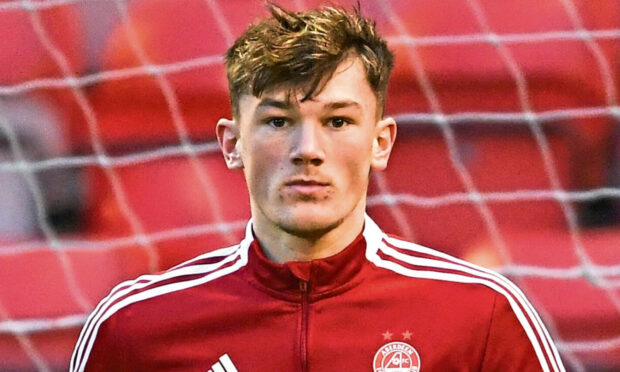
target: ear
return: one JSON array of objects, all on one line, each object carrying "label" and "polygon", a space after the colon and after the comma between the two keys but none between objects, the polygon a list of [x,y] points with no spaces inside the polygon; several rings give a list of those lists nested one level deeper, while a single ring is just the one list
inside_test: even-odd
[{"label": "ear", "polygon": [[390,116],[379,121],[376,126],[376,130],[372,148],[372,153],[371,168],[375,170],[382,170],[386,168],[391,151],[396,137],[397,127],[395,120]]},{"label": "ear", "polygon": [[243,169],[243,164],[239,150],[240,145],[239,138],[239,129],[237,123],[233,120],[221,118],[216,125],[216,133],[219,145],[224,157],[226,164],[229,169]]}]

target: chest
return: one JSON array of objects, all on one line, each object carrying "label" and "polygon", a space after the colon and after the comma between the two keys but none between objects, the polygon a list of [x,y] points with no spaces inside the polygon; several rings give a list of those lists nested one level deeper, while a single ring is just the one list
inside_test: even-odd
[{"label": "chest", "polygon": [[425,296],[398,295],[391,290],[374,292],[362,288],[337,296],[314,299],[310,298],[291,301],[267,297],[256,297],[221,299],[216,304],[198,303],[192,311],[157,313],[157,327],[145,324],[133,332],[133,345],[149,345],[136,352],[131,352],[132,361],[150,371],[225,372],[237,371],[373,371],[378,372],[427,370],[475,371],[479,369],[488,330],[488,318],[467,316],[467,304],[454,303],[454,299],[444,299]]}]

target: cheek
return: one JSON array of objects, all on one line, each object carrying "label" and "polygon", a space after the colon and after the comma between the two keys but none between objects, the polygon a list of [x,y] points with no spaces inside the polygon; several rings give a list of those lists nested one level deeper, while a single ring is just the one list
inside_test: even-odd
[{"label": "cheek", "polygon": [[269,142],[253,143],[251,147],[246,148],[244,163],[246,179],[248,186],[252,188],[255,193],[263,193],[270,189],[274,185],[278,183],[278,175],[282,173],[283,166],[282,162],[284,157],[281,150],[282,144],[279,145],[273,141],[267,141]]},{"label": "cheek", "polygon": [[343,167],[341,175],[347,174],[348,182],[352,188],[359,189],[365,188],[367,183],[370,169],[370,157],[368,148],[360,146],[349,146],[347,151],[341,154],[341,158],[343,162]]}]

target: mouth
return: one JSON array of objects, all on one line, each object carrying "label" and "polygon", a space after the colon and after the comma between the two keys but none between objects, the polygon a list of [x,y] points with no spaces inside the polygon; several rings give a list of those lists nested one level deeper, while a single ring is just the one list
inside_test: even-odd
[{"label": "mouth", "polygon": [[327,181],[316,179],[302,178],[298,178],[285,182],[286,189],[295,193],[308,195],[318,193],[323,191],[327,189],[331,184]]},{"label": "mouth", "polygon": [[306,179],[295,179],[285,183],[286,186],[329,186],[329,182],[319,181],[320,180]]}]

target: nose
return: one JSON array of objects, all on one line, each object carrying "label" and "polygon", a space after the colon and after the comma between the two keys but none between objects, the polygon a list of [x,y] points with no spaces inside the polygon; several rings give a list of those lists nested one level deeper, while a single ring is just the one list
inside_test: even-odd
[{"label": "nose", "polygon": [[310,165],[319,166],[325,161],[325,154],[323,148],[323,142],[321,136],[320,126],[309,123],[303,123],[297,127],[294,135],[295,137],[293,148],[290,155],[292,163],[296,165]]}]

